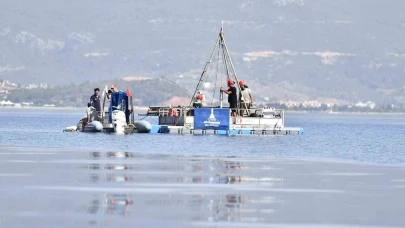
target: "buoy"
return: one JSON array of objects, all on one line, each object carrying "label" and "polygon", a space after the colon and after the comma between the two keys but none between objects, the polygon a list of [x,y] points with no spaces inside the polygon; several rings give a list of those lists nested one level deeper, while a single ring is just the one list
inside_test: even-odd
[{"label": "buoy", "polygon": [[66,127],[63,131],[64,132],[76,132],[77,130],[77,126],[68,126],[70,127]]}]

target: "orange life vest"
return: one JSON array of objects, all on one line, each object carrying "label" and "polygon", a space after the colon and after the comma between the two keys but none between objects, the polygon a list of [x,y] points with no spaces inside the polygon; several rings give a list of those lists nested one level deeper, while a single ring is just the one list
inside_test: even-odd
[{"label": "orange life vest", "polygon": [[169,110],[168,115],[171,116],[178,116],[177,109],[173,108]]}]

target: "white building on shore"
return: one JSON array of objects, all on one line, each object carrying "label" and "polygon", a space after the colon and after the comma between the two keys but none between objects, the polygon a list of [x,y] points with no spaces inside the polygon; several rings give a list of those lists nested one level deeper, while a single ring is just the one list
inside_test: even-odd
[{"label": "white building on shore", "polygon": [[8,101],[2,100],[1,102],[0,100],[0,105],[3,106],[12,106],[15,104],[9,100]]}]

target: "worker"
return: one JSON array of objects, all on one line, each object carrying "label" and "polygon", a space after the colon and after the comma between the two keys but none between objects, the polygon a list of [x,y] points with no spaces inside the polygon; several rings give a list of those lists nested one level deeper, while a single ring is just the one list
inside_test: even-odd
[{"label": "worker", "polygon": [[99,90],[100,92],[99,88],[95,88],[94,90],[94,94],[90,97],[90,102],[97,112],[98,116],[98,118],[101,118],[101,96],[99,94]]},{"label": "worker", "polygon": [[228,100],[229,106],[231,110],[231,115],[232,117],[236,117],[237,115],[237,93],[235,85],[235,82],[231,79],[230,78],[227,82],[228,88],[229,86],[228,90],[225,90],[225,89],[221,87],[221,91],[227,94],[228,96]]},{"label": "worker", "polygon": [[86,118],[85,116],[82,120],[82,131],[84,132],[85,125],[88,123],[92,122],[94,120],[94,116],[93,111],[94,113],[95,109],[96,108],[92,107],[92,103],[90,101],[87,105],[86,112]]},{"label": "worker", "polygon": [[253,104],[253,99],[251,91],[247,86],[243,80],[242,79],[239,83],[241,90],[239,94],[239,100],[240,116],[244,116],[243,115],[246,110],[251,108]]},{"label": "worker", "polygon": [[111,96],[113,92],[118,92],[117,86],[113,84],[114,85],[112,85],[110,90],[108,90],[107,95],[107,99],[111,99]]},{"label": "worker", "polygon": [[196,97],[196,99],[194,103],[193,104],[193,108],[202,108],[203,106],[202,102],[203,98],[203,95],[202,94],[198,94]]}]

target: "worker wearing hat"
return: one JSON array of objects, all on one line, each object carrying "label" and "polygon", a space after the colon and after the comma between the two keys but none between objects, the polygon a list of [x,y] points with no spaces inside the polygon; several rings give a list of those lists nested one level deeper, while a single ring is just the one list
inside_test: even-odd
[{"label": "worker wearing hat", "polygon": [[[240,112],[240,116],[243,116],[244,112],[248,110],[245,109],[250,109],[252,106],[253,102],[253,98],[251,92],[251,91],[247,86],[243,80],[242,79],[239,83],[241,90],[239,96],[239,102]],[[248,114],[250,113],[248,112],[247,112]]]},{"label": "worker wearing hat", "polygon": [[228,96],[228,101],[230,108],[232,111],[231,115],[234,117],[238,116],[237,115],[237,93],[235,85],[235,82],[231,79],[230,78],[227,82],[227,84],[229,88],[230,89],[226,90],[225,89],[221,87],[221,91],[227,94]]},{"label": "worker wearing hat", "polygon": [[196,108],[201,108],[203,107],[202,102],[203,98],[203,94],[199,93],[196,97],[196,99],[194,103],[193,102],[193,107]]}]

